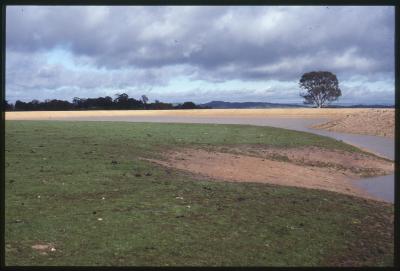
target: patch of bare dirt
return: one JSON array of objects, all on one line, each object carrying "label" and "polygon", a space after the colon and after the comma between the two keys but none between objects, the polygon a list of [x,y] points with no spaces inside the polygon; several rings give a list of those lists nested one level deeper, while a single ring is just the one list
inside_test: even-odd
[{"label": "patch of bare dirt", "polygon": [[394,109],[370,109],[362,112],[355,112],[338,117],[331,121],[313,126],[312,128],[321,129],[338,132],[382,136],[392,138],[394,138],[394,129],[395,127],[394,122],[395,118],[394,113]]},{"label": "patch of bare dirt", "polygon": [[267,147],[260,145],[241,145],[234,147],[217,147],[212,150],[237,154],[242,154],[259,157],[272,160],[293,163],[302,166],[307,166],[325,168],[330,168],[342,171],[347,175],[355,178],[360,177],[370,177],[391,174],[394,170],[394,163],[382,158],[364,153],[356,153],[339,150],[329,150],[316,147],[287,148]]},{"label": "patch of bare dirt", "polygon": [[[387,171],[393,170],[393,163],[378,158],[374,163],[373,158],[360,154],[312,149],[296,149],[280,150],[280,155],[285,155],[289,159],[275,159],[270,156],[277,153],[279,149],[271,149],[261,150],[255,155],[241,154],[199,149],[183,149],[178,151],[171,151],[165,154],[165,160],[145,159],[157,164],[190,172],[202,176],[217,180],[236,182],[255,182],[327,190],[372,199],[366,192],[359,188],[352,185],[352,180],[359,178],[359,174],[348,168],[361,167],[372,168],[376,170]],[[318,161],[330,161],[322,165],[320,164],[312,165]],[[316,156],[312,155],[315,151]],[[231,149],[230,152],[236,152]],[[341,165],[341,167],[334,166]]]},{"label": "patch of bare dirt", "polygon": [[150,117],[171,116],[209,117],[253,117],[257,118],[274,117],[312,118],[318,118],[323,117],[334,118],[348,114],[364,112],[371,109],[323,108],[276,108],[272,109],[199,109],[177,110],[99,110],[77,111],[33,111],[11,112],[5,112],[5,120],[16,120],[63,119],[85,117],[101,117],[146,116]]},{"label": "patch of bare dirt", "polygon": [[55,252],[56,250],[55,246],[53,244],[49,243],[46,244],[42,243],[41,244],[37,244],[33,245],[32,246],[31,248],[38,252],[42,255],[48,255],[49,252]]}]

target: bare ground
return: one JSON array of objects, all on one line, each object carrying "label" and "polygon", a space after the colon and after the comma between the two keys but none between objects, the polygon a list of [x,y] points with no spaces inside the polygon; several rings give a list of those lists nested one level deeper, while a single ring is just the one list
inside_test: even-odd
[{"label": "bare ground", "polygon": [[57,250],[56,249],[53,244],[49,243],[40,243],[31,246],[32,249],[38,252],[42,255],[48,255],[49,252],[53,252]]},{"label": "bare ground", "polygon": [[355,178],[362,177],[368,177],[391,174],[394,169],[394,163],[385,158],[383,159],[379,157],[364,153],[356,153],[339,150],[329,150],[311,146],[298,148],[289,148],[265,147],[265,145],[239,145],[241,146],[229,147],[213,147],[215,151],[232,153],[237,154],[242,154],[272,160],[287,162],[303,166],[307,166],[325,168],[334,168],[346,172],[346,174]]},{"label": "bare ground", "polygon": [[238,148],[219,150],[210,150],[186,148],[165,153],[163,160],[151,159],[144,159],[164,166],[182,170],[215,180],[235,182],[255,182],[327,190],[356,196],[365,198],[374,199],[364,191],[357,187],[353,186],[352,181],[363,176],[381,175],[393,172],[394,166],[392,162],[380,158],[362,154],[339,151],[331,151],[315,148],[299,148],[285,149],[269,148],[263,149],[257,148],[257,152],[253,147],[242,146]]},{"label": "bare ground", "polygon": [[388,137],[390,138],[394,138],[394,119],[395,121],[394,113],[394,109],[371,109],[366,111],[360,112],[354,112],[343,116],[339,116],[333,120],[326,123],[320,124],[313,126],[313,128],[327,130],[337,132],[371,135]]},{"label": "bare ground", "polygon": [[201,117],[283,117],[306,118],[311,118],[328,117],[333,119],[337,117],[344,116],[348,114],[361,113],[374,109],[354,109],[320,108],[278,108],[276,109],[199,109],[177,110],[98,110],[76,111],[34,111],[12,112],[6,112],[5,116],[6,120],[39,120],[58,119],[82,117],[104,117],[127,116],[178,116]]},{"label": "bare ground", "polygon": [[78,111],[43,111],[21,112],[6,112],[5,115],[6,120],[61,120],[71,118],[129,117],[159,117],[163,116],[178,117],[214,117],[218,118],[225,117],[262,118],[327,118],[332,121],[315,126],[314,128],[340,132],[373,135],[389,137],[394,137],[394,109],[381,109],[337,108],[296,108],[284,109],[280,109],[204,109],[182,110],[100,110]]}]

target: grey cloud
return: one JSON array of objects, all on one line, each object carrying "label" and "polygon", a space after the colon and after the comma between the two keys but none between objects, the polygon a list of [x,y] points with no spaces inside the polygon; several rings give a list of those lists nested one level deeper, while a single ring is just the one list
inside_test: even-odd
[{"label": "grey cloud", "polygon": [[[312,70],[331,70],[345,80],[355,75],[364,75],[370,78],[383,77],[393,80],[394,64],[394,7],[289,7],[152,7],[115,7],[9,6],[7,10],[7,57],[11,54],[18,55],[18,64],[7,64],[7,82],[13,82],[16,71],[33,87],[55,88],[59,86],[78,86],[84,88],[96,88],[96,83],[108,87],[115,84],[160,85],[167,84],[169,79],[178,74],[195,79],[202,79],[214,82],[222,82],[226,80],[298,80],[302,73]],[[104,68],[111,74],[104,74],[100,72],[88,72],[78,74],[63,67],[50,67],[38,58],[41,53],[60,47],[70,50],[76,63],[84,62],[98,68]],[[32,55],[36,55],[35,61],[29,61]]]},{"label": "grey cloud", "polygon": [[60,45],[69,46],[73,52],[95,58],[98,65],[113,68],[128,66],[148,67],[181,64],[193,65],[200,68],[216,70],[221,67],[234,62],[241,65],[262,65],[279,62],[284,57],[290,57],[302,54],[313,54],[325,51],[344,54],[351,47],[358,48],[360,56],[372,57],[379,62],[386,61],[382,65],[388,69],[392,68],[391,62],[387,63],[393,55],[394,9],[387,7],[332,7],[328,9],[323,7],[141,7],[25,7],[22,13],[20,7],[9,7],[7,15],[7,50],[45,50]]},{"label": "grey cloud", "polygon": [[[33,53],[29,54],[17,52],[9,52],[7,56],[6,69],[6,81],[8,93],[19,95],[24,92],[34,96],[34,93],[40,90],[53,90],[61,89],[67,92],[73,92],[76,90],[81,90],[80,96],[82,96],[82,91],[88,93],[89,96],[99,89],[114,89],[113,93],[114,95],[116,90],[127,89],[140,90],[145,89],[152,85],[162,86],[167,84],[169,76],[173,76],[173,73],[180,73],[178,68],[166,70],[156,68],[148,69],[142,69],[106,70],[73,70],[59,64],[49,64],[46,60],[44,53]],[[71,93],[65,95],[70,100]]]}]

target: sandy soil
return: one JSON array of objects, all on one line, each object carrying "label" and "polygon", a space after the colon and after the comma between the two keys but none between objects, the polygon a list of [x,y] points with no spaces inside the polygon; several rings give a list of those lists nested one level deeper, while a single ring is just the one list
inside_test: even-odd
[{"label": "sandy soil", "polygon": [[355,112],[341,116],[329,122],[313,126],[312,128],[321,129],[337,132],[371,135],[389,137],[394,139],[394,130],[395,126],[394,124],[395,118],[394,113],[394,109],[371,109],[364,112]]},{"label": "sandy soil", "polygon": [[36,244],[30,247],[32,248],[32,249],[37,251],[42,255],[46,255],[50,252],[52,252],[56,251],[56,249],[53,244],[49,243],[47,244]]},{"label": "sandy soil", "polygon": [[[357,187],[353,186],[352,181],[359,178],[359,172],[365,170],[373,169],[375,173],[389,172],[394,170],[393,163],[366,155],[332,151],[299,149],[289,149],[283,152],[289,159],[285,161],[281,161],[281,157],[273,159],[268,155],[273,155],[279,149],[266,149],[255,155],[247,155],[231,153],[238,150],[229,150],[229,152],[224,152],[196,149],[184,149],[177,151],[172,151],[165,154],[165,159],[161,160],[151,159],[144,159],[161,165],[186,171],[213,179],[234,182],[252,182],[267,183],[279,185],[301,187],[326,190],[372,199],[374,199],[364,191]],[[327,158],[328,163],[322,164],[315,163],[314,165],[309,162],[318,161],[319,157]],[[310,157],[314,152],[318,153],[316,157]],[[240,151],[244,151],[242,147]]]},{"label": "sandy soil", "polygon": [[382,136],[389,137],[394,137],[394,109],[347,109],[325,108],[321,109],[313,108],[297,108],[295,109],[205,109],[183,110],[103,110],[81,111],[44,111],[22,112],[6,112],[5,116],[6,120],[50,120],[86,117],[131,117],[140,116],[155,117],[159,116],[200,117],[214,117],[219,118],[224,117],[263,118],[272,117],[277,118],[281,117],[286,118],[327,118],[332,120],[329,122],[315,126],[314,128],[340,132]]},{"label": "sandy soil", "polygon": [[266,117],[270,116],[277,117],[309,117],[313,118],[324,117],[338,117],[354,113],[361,113],[372,109],[334,109],[301,108],[297,109],[204,109],[182,110],[102,110],[80,111],[44,111],[6,112],[6,120],[51,119],[85,117],[95,117],[134,116],[189,116],[194,117],[198,116],[207,117],[221,117],[225,116],[228,117],[232,116],[239,117]]},{"label": "sandy soil", "polygon": [[338,169],[346,173],[346,175],[356,178],[359,177],[368,177],[392,174],[394,170],[394,163],[371,155],[360,153],[354,153],[338,150],[329,150],[316,147],[286,148],[269,147],[253,145],[242,145],[240,146],[232,147],[228,148],[224,147],[217,147],[213,148],[213,151],[222,152],[226,152],[235,154],[253,156],[267,159],[287,162],[303,166],[308,166],[324,168],[333,168]]}]

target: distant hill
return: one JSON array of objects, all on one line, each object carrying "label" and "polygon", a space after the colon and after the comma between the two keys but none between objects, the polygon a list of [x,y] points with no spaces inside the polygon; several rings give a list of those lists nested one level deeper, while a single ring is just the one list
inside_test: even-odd
[{"label": "distant hill", "polygon": [[[301,104],[296,104],[292,103],[292,104],[279,103],[257,102],[236,102],[214,101],[202,104],[199,104],[199,106],[208,108],[217,109],[240,109],[271,108],[302,108],[313,107]],[[368,105],[358,104],[356,105],[331,105],[325,106],[328,108],[394,108],[394,105]]]},{"label": "distant hill", "polygon": [[395,108],[395,105],[378,105],[380,104],[374,105],[368,105],[358,104],[356,105],[329,105],[328,108]]},{"label": "distant hill", "polygon": [[249,108],[291,108],[304,107],[308,107],[308,106],[296,104],[283,104],[279,103],[257,102],[233,102],[215,101],[211,101],[211,102],[200,104],[200,106],[205,107],[209,107],[215,109],[226,109],[230,108],[234,109]]}]

